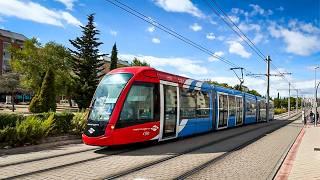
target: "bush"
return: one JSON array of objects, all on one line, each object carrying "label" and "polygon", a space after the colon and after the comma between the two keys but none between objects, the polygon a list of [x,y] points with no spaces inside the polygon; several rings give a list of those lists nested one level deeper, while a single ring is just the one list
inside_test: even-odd
[{"label": "bush", "polygon": [[72,113],[62,112],[64,113],[55,113],[54,129],[54,133],[60,134],[63,133],[68,133],[71,129],[72,131],[72,120],[74,116],[74,114]]},{"label": "bush", "polygon": [[5,127],[4,129],[0,129],[0,142],[2,142],[9,145],[14,145],[16,143],[17,139],[16,128],[14,127]]},{"label": "bush", "polygon": [[23,121],[17,125],[16,130],[18,142],[19,144],[30,143],[34,144],[36,143],[43,138],[48,136],[49,132],[53,129],[54,116],[52,113],[47,119],[43,121],[35,117],[30,116],[24,121]]},{"label": "bush", "polygon": [[24,116],[22,114],[6,113],[0,113],[0,129],[3,129],[7,127],[15,127],[17,123],[23,120],[24,120]]},{"label": "bush", "polygon": [[78,134],[82,134],[86,126],[87,122],[87,120],[88,112],[83,112],[79,113],[76,113],[73,118],[72,121],[73,129],[73,133]]},{"label": "bush", "polygon": [[39,113],[53,111],[53,113],[56,109],[56,96],[54,86],[55,88],[54,80],[55,82],[55,77],[54,73],[50,68],[46,73],[45,77],[44,77],[40,91],[32,100],[29,106],[29,110],[34,113]]},{"label": "bush", "polygon": [[54,117],[54,122],[53,129],[50,134],[53,135],[55,135],[67,133],[71,131],[72,129],[72,122],[71,122],[74,115],[73,113],[64,112],[62,113],[55,113],[52,112],[48,113],[41,113],[32,115],[30,116],[35,117],[41,120],[43,120],[48,119],[50,115],[53,115]]},{"label": "bush", "polygon": [[45,137],[47,137],[53,127],[54,117],[52,113],[46,120],[42,120],[34,116],[30,116],[25,119],[25,120],[18,123],[17,123],[16,127],[7,127],[1,130],[0,131],[0,138],[1,142],[5,142],[5,144],[13,146],[20,145],[27,143],[35,144]]},{"label": "bush", "polygon": [[276,108],[275,110],[274,108],[274,113],[275,115],[280,114],[287,112],[287,110],[286,109]]}]

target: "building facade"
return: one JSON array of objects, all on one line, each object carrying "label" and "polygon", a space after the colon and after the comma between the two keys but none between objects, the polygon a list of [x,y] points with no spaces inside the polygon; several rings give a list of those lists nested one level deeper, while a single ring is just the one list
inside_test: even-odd
[{"label": "building facade", "polygon": [[[103,69],[103,74],[98,75],[100,76],[104,74],[107,74],[110,70],[111,58],[108,56],[104,56],[102,57],[104,62],[102,69]],[[126,67],[131,66],[129,62],[124,60],[122,60],[118,58],[117,64],[117,68],[124,67]]]},{"label": "building facade", "polygon": [[[22,48],[23,46],[24,41],[27,39],[24,35],[6,30],[0,29],[0,76],[11,71],[10,63],[11,57],[11,55],[9,51],[9,47],[12,46],[19,48]],[[31,97],[30,95],[26,95],[19,92],[16,96],[16,101],[30,101]],[[9,96],[5,93],[0,93],[0,102],[11,103],[11,96]]]},{"label": "building facade", "polygon": [[8,49],[11,45],[14,46],[22,48],[24,42],[27,38],[24,35],[6,30],[0,29],[0,75],[1,75],[4,73],[9,72],[11,71],[10,64],[11,55]]}]

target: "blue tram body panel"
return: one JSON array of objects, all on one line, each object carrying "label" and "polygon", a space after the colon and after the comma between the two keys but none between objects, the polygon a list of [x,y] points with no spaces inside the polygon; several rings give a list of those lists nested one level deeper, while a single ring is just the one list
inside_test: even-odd
[{"label": "blue tram body panel", "polygon": [[[194,80],[195,81],[192,81],[189,87],[190,92],[191,91],[196,90],[200,90],[209,94],[209,117],[207,118],[200,118],[184,119],[180,119],[179,122],[178,133],[178,137],[181,137],[188,136],[200,133],[208,132],[208,131],[212,130],[212,115],[214,110],[212,104],[213,103],[212,96],[212,89],[210,85],[209,84]],[[201,84],[198,87],[197,84]]]},{"label": "blue tram body panel", "polygon": [[[235,90],[214,85],[210,85],[204,82],[193,80],[190,85],[189,88],[190,91],[195,90],[200,90],[208,93],[210,101],[209,104],[209,118],[200,118],[184,119],[180,119],[178,123],[178,137],[190,136],[195,134],[218,130],[217,127],[219,120],[219,109],[218,95],[221,94],[227,95],[231,97],[240,97],[242,100],[242,124],[246,125],[247,124],[257,123],[258,107],[258,101],[265,99],[254,95]],[[237,126],[236,122],[238,118],[234,115],[229,115],[230,108],[229,110],[228,108],[227,128],[229,128]]]}]

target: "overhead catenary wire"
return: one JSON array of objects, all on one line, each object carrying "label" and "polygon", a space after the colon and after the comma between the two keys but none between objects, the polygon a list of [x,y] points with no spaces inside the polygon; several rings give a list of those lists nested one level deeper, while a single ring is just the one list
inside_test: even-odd
[{"label": "overhead catenary wire", "polygon": [[[232,21],[232,20],[220,6],[215,0],[210,0],[210,1],[214,3],[216,8],[219,10],[217,11],[208,1],[208,0],[205,0],[206,3],[218,17],[219,17],[236,33],[252,50],[260,57],[262,61],[267,62],[266,59],[266,55],[256,46],[254,42],[253,43],[244,32],[238,27],[236,23]],[[279,69],[273,62],[270,63],[273,68],[276,69],[277,73],[282,74]],[[290,81],[283,75],[282,78],[288,82]],[[242,43],[242,42],[243,41],[239,42]],[[235,27],[236,29],[233,28]],[[221,12],[218,12],[219,11]],[[221,13],[223,14],[220,14]],[[229,21],[226,21],[227,20]]]},{"label": "overhead catenary wire", "polygon": [[[212,0],[210,1],[215,3],[217,8],[220,12],[217,11],[212,4],[207,1],[209,0],[205,0],[206,3],[213,12],[224,21],[226,25],[230,27],[243,41],[240,42],[240,43],[244,41],[261,59],[265,62],[267,61],[265,60],[266,56],[258,49],[259,50],[255,50],[257,49],[253,42],[244,34],[241,30],[220,7],[215,1]],[[237,30],[233,28],[234,27],[238,28],[237,29]],[[219,13],[221,12],[222,14]],[[222,15],[223,14],[225,15]]]},{"label": "overhead catenary wire", "polygon": [[[212,51],[193,41],[186,37],[167,27],[158,22],[151,18],[123,3],[117,0],[105,0],[108,2],[112,4],[130,14],[146,22],[163,31],[186,43],[195,48],[227,64],[232,67],[241,67],[234,63],[222,57],[217,55]],[[251,73],[251,72],[244,68],[244,69],[247,73]]]}]

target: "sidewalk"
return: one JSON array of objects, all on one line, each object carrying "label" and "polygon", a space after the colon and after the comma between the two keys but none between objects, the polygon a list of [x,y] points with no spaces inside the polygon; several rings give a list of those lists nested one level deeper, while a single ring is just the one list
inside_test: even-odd
[{"label": "sidewalk", "polygon": [[320,126],[315,127],[309,124],[304,127],[296,141],[290,150],[276,177],[275,179],[287,179],[291,180],[302,179],[320,179]]}]

